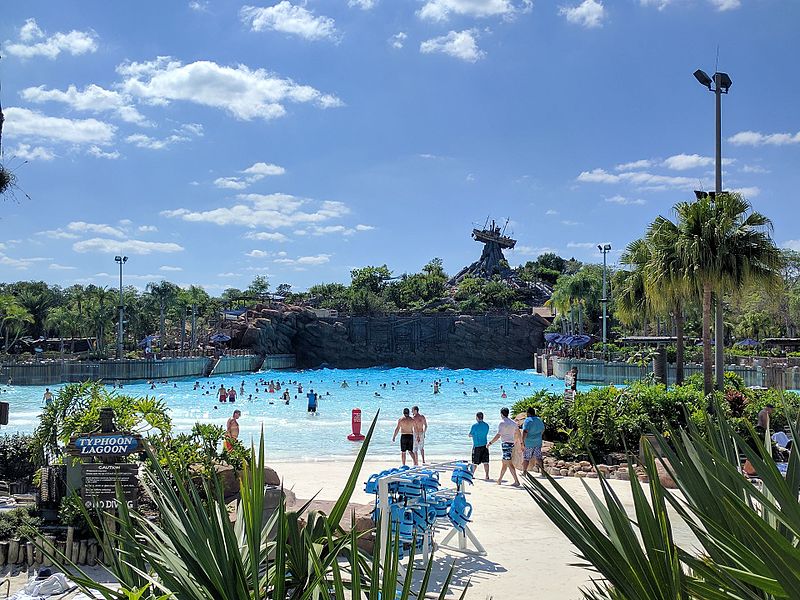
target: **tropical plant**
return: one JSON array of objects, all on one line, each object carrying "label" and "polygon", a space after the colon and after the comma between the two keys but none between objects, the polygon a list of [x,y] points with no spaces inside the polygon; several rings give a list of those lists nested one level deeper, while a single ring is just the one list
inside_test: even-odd
[{"label": "tropical plant", "polygon": [[[767,217],[753,210],[751,204],[738,194],[725,192],[713,200],[705,198],[692,202],[681,202],[675,205],[676,223],[660,215],[650,227],[654,237],[665,242],[656,246],[663,249],[672,244],[671,274],[670,278],[681,281],[687,288],[695,291],[702,300],[703,322],[702,327],[704,378],[704,393],[709,394],[713,389],[711,342],[711,318],[712,294],[737,293],[748,284],[757,283],[765,287],[777,287],[780,283],[780,271],[784,259],[770,236],[772,223]],[[718,331],[715,335],[724,337],[724,331]],[[724,369],[720,363],[716,368]]]},{"label": "tropical plant", "polygon": [[0,298],[0,331],[4,336],[5,341],[4,346],[4,350],[7,354],[10,349],[15,344],[24,330],[24,325],[28,323],[34,323],[34,316],[13,296],[3,294]]},{"label": "tropical plant", "polygon": [[[582,592],[587,599],[640,600],[774,600],[800,597],[800,554],[797,550],[800,539],[800,456],[792,452],[784,475],[773,461],[768,434],[762,440],[750,426],[747,438],[736,434],[724,417],[705,415],[703,432],[692,424],[670,433],[671,445],[661,444],[664,460],[654,458],[651,448],[646,448],[643,468],[649,479],[649,494],[642,488],[631,463],[628,469],[635,516],[630,518],[620,497],[598,469],[601,494],[585,486],[601,521],[599,526],[558,482],[547,475],[547,485],[529,476],[522,483],[547,516],[577,548],[579,556],[602,577]],[[700,547],[677,544],[673,534],[673,521],[677,519],[693,533]],[[752,463],[760,480],[757,486],[743,475],[740,465],[740,452]],[[668,474],[678,489],[674,492],[664,487],[661,472]],[[794,420],[791,427],[795,440],[800,433],[800,421]],[[721,406],[717,403],[714,413],[721,414]]]},{"label": "tropical plant", "polygon": [[[94,526],[95,537],[100,540],[111,572],[122,586],[120,592],[94,580],[53,547],[45,548],[56,564],[77,574],[72,579],[87,593],[96,593],[109,600],[125,599],[130,591],[146,589],[141,599],[153,600],[160,594],[184,600],[239,600],[362,599],[426,597],[433,562],[429,560],[421,584],[414,586],[411,567],[400,577],[398,539],[378,540],[372,557],[358,550],[359,534],[352,525],[348,533],[341,526],[377,421],[376,414],[341,495],[327,515],[313,511],[308,514],[304,526],[299,519],[308,506],[288,512],[282,495],[272,516],[266,520],[265,461],[263,435],[257,450],[252,448],[240,480],[240,497],[232,524],[218,477],[212,473],[203,479],[202,491],[189,484],[186,465],[170,461],[163,469],[155,458],[142,483],[159,514],[157,523],[120,503],[117,513],[98,520],[101,526]],[[452,574],[452,569],[438,598],[445,598]]]},{"label": "tropical plant", "polygon": [[172,283],[163,280],[159,283],[148,283],[147,290],[150,295],[155,298],[159,308],[159,329],[160,335],[159,340],[160,348],[163,350],[166,339],[166,327],[165,325],[166,311],[176,299],[180,288]]}]

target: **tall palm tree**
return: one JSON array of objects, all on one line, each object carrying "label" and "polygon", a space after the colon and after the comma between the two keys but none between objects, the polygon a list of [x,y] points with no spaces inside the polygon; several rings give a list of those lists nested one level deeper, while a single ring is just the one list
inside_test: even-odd
[{"label": "tall palm tree", "polygon": [[178,294],[179,288],[174,284],[163,280],[159,283],[150,282],[147,286],[147,290],[158,302],[160,313],[160,339],[159,341],[162,352],[165,344],[165,315],[167,310],[176,299]]},{"label": "tall palm tree", "polygon": [[[765,215],[752,210],[752,205],[739,194],[725,193],[713,200],[706,198],[691,202],[681,202],[675,205],[676,223],[662,217],[657,218],[652,227],[661,240],[667,240],[674,245],[674,257],[666,262],[672,267],[670,278],[695,291],[702,299],[702,328],[704,375],[704,394],[713,392],[713,380],[711,342],[711,310],[713,293],[721,294],[735,292],[752,283],[770,287],[779,285],[782,257],[770,235],[772,223]],[[663,249],[669,242],[657,246]],[[725,336],[721,330],[716,335]],[[725,365],[716,365],[721,370]]]},{"label": "tall palm tree", "polygon": [[[9,350],[16,342],[24,330],[25,324],[34,324],[34,317],[14,296],[8,295],[2,295],[0,298],[0,329],[5,337],[4,352],[7,354]],[[9,339],[14,335],[13,340]]]},{"label": "tall palm tree", "polygon": [[62,341],[64,337],[69,336],[71,341],[70,346],[70,352],[74,354],[75,339],[76,335],[80,330],[81,320],[77,312],[70,307],[66,306],[59,306],[50,310],[45,321],[45,325],[47,329],[56,331]]},{"label": "tall palm tree", "polygon": [[105,335],[107,330],[107,326],[113,322],[117,297],[114,291],[104,286],[103,287],[91,285],[87,287],[88,300],[85,304],[85,309],[89,320],[95,329],[97,340],[97,349],[102,352],[105,347]]}]

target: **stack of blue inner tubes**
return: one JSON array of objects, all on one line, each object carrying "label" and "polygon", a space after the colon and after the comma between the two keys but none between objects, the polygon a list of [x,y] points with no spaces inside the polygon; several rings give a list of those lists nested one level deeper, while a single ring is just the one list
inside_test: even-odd
[{"label": "stack of blue inner tubes", "polygon": [[463,533],[471,519],[470,519],[472,512],[472,506],[466,499],[465,495],[462,493],[458,493],[453,499],[448,512],[448,518],[454,527]]}]

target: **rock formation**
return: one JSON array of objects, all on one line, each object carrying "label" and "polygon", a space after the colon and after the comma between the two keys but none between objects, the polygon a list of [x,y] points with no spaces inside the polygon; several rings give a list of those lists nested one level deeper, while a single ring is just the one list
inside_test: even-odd
[{"label": "rock formation", "polygon": [[434,315],[318,318],[313,311],[300,307],[286,306],[279,310],[258,306],[244,314],[233,328],[231,346],[251,348],[261,354],[296,354],[298,368],[312,368],[326,366],[336,368],[359,368],[375,366],[402,366],[414,368],[442,367],[483,369],[496,367],[531,368],[533,353],[544,345],[543,332],[549,323],[535,315]]}]

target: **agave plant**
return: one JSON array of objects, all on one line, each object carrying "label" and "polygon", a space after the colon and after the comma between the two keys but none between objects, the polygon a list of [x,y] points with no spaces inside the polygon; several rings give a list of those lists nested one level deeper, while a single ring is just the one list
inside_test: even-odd
[{"label": "agave plant", "polygon": [[[265,459],[263,433],[258,447],[250,449],[250,459],[241,473],[239,498],[232,523],[219,479],[213,471],[204,477],[200,486],[193,483],[188,467],[170,459],[164,467],[151,455],[150,468],[143,479],[144,489],[159,513],[155,521],[120,503],[116,514],[103,514],[93,532],[102,545],[107,568],[123,589],[117,590],[95,581],[51,546],[44,550],[58,566],[76,573],[74,580],[86,593],[96,592],[107,600],[159,600],[162,596],[179,600],[273,600],[338,599],[364,600],[422,598],[426,596],[433,562],[428,560],[421,582],[415,586],[412,567],[401,577],[399,542],[394,534],[387,540],[377,539],[372,557],[358,548],[359,534],[352,525],[348,533],[341,527],[377,422],[376,414],[343,491],[328,515],[311,511],[303,524],[300,519],[308,504],[295,511],[287,510],[283,497],[269,520],[263,517],[267,497],[264,476]],[[445,598],[453,572],[452,566],[439,597]],[[413,549],[409,565],[414,563]]]},{"label": "agave plant", "polygon": [[[800,502],[800,458],[792,451],[785,476],[779,471],[772,457],[768,431],[764,441],[750,428],[750,441],[737,434],[725,419],[707,415],[704,433],[690,423],[686,429],[671,433],[672,447],[663,446],[664,459],[656,459],[647,448],[643,467],[649,476],[649,499],[630,465],[630,486],[635,509],[635,519],[628,516],[619,497],[598,470],[601,491],[599,495],[586,486],[600,520],[599,526],[556,481],[548,476],[549,486],[528,476],[523,483],[546,514],[576,546],[584,564],[601,575],[583,595],[589,599],[640,600],[694,599],[701,600],[770,600],[800,597]],[[700,549],[682,547],[674,541],[669,506],[696,537]],[[740,470],[740,453],[744,454],[756,470],[761,481],[753,483]],[[659,479],[657,460],[673,479],[680,494],[667,490]],[[800,420],[790,425],[795,440],[799,438]]]}]

